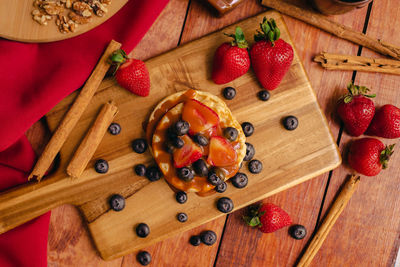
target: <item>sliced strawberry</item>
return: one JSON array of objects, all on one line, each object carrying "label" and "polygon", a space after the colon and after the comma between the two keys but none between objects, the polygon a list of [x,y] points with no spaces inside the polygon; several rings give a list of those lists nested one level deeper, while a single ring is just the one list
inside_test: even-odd
[{"label": "sliced strawberry", "polygon": [[183,111],[182,115],[182,119],[190,123],[190,132],[195,133],[200,133],[206,131],[212,127],[219,125],[219,118],[217,113],[213,110],[207,106],[196,100],[193,99],[186,102]]},{"label": "sliced strawberry", "polygon": [[185,135],[181,137],[185,143],[183,147],[174,151],[173,156],[174,162],[174,166],[177,168],[181,168],[189,165],[201,158],[203,153],[201,148],[193,142],[189,136]]},{"label": "sliced strawberry", "polygon": [[209,147],[209,155],[207,159],[207,161],[210,165],[222,167],[227,166],[233,165],[236,162],[237,158],[237,154],[235,150],[232,146],[230,142],[229,142],[224,138],[217,136],[213,136],[215,137],[211,137]]}]

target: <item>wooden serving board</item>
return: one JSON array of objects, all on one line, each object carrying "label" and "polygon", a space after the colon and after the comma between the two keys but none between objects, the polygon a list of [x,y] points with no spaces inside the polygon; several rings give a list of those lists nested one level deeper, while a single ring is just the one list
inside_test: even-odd
[{"label": "wooden serving board", "polygon": [[[138,97],[119,87],[113,79],[106,80],[102,83],[90,105],[62,149],[60,167],[52,176],[39,183],[33,183],[0,195],[0,232],[3,232],[52,208],[65,203],[76,205],[81,210],[95,244],[103,259],[109,260],[129,253],[224,215],[216,209],[216,200],[223,195],[232,199],[237,209],[293,186],[334,168],[341,163],[340,155],[302,65],[296,53],[291,67],[278,89],[271,92],[271,98],[266,103],[257,99],[257,92],[261,89],[251,69],[247,74],[224,86],[214,84],[210,79],[213,54],[218,46],[229,39],[222,33],[234,31],[236,25],[240,25],[249,41],[265,15],[274,18],[281,30],[281,37],[293,45],[283,20],[279,13],[271,11],[243,21],[147,61],[146,64],[150,72],[152,88],[149,97]],[[226,86],[234,86],[237,91],[236,98],[226,102],[239,122],[250,121],[255,127],[255,133],[246,140],[253,144],[256,150],[255,158],[263,161],[264,169],[259,175],[248,173],[246,163],[242,170],[249,176],[249,185],[243,189],[236,189],[229,183],[226,193],[202,197],[190,192],[187,202],[183,205],[176,202],[174,193],[163,179],[151,183],[146,178],[135,176],[133,166],[140,163],[147,165],[154,164],[150,153],[136,154],[131,149],[132,140],[144,136],[143,125],[157,102],[174,92],[191,88],[210,92],[222,98],[221,91]],[[115,119],[122,127],[121,134],[114,136],[107,133],[81,178],[73,180],[65,175],[66,164],[103,104],[111,99],[115,101],[120,110]],[[76,92],[63,100],[47,114],[50,129],[54,130],[76,96]],[[116,192],[126,197],[126,207],[120,212],[111,211],[108,204],[109,197]],[[281,121],[286,115],[295,115],[299,120],[299,127],[293,131],[288,131],[283,128]],[[108,174],[99,174],[94,171],[93,163],[98,158],[107,159],[110,168]],[[146,222],[152,231],[147,238],[138,238],[134,231],[136,224]],[[186,223],[178,222],[175,215],[179,212],[186,212],[189,218]]]},{"label": "wooden serving board", "polygon": [[86,24],[80,25],[76,28],[75,32],[64,34],[59,31],[55,23],[55,17],[45,26],[41,25],[32,19],[31,13],[33,9],[33,0],[0,0],[0,37],[12,40],[26,42],[32,42],[36,43],[41,42],[46,42],[57,41],[71,38],[86,32],[96,27],[110,18],[120,9],[126,4],[128,0],[112,0],[111,4],[107,6],[108,12],[102,17],[93,16],[92,21]]}]

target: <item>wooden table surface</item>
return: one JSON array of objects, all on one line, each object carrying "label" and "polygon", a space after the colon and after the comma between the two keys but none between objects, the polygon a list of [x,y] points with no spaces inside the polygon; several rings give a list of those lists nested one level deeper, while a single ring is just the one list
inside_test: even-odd
[{"label": "wooden table surface", "polygon": [[[259,231],[245,226],[241,219],[243,209],[147,248],[152,256],[152,263],[148,266],[290,266],[294,264],[332,201],[338,189],[350,171],[344,164],[333,171],[320,176],[264,200],[278,205],[288,212],[294,222],[304,225],[309,233],[305,239],[300,241],[290,238],[286,228],[271,234],[263,234]],[[389,168],[376,177],[362,177],[360,185],[313,261],[313,266],[395,266],[400,243],[400,168],[400,152],[394,152]],[[299,55],[305,67],[322,109],[328,120],[330,128],[342,152],[351,138],[345,133],[334,112],[336,99],[345,92],[349,81],[354,80],[356,84],[365,85],[378,95],[374,100],[377,106],[388,103],[400,106],[400,91],[397,87],[400,82],[400,76],[346,71],[326,71],[312,61],[313,56],[322,51],[337,53],[375,57],[382,57],[367,49],[335,37],[320,30],[290,17],[284,17]],[[169,50],[179,45],[198,38],[223,27],[266,10],[257,0],[245,0],[233,11],[220,19],[201,0],[171,0],[152,27],[132,53],[136,58],[146,59]],[[83,224],[78,212],[73,206],[62,206],[52,211],[49,233],[48,248],[48,266],[140,266],[136,260],[136,253],[109,262],[103,261],[98,255]],[[398,0],[376,0],[367,7],[343,15],[333,16],[330,18],[374,37],[400,46],[399,22],[400,12]],[[44,120],[34,124],[26,134],[39,154],[49,137]],[[205,246],[195,247],[188,244],[189,237],[206,229],[210,229],[218,233],[218,242],[210,247]],[[304,0],[290,0],[300,5],[306,5]],[[385,140],[384,143],[397,143],[397,140]]]}]

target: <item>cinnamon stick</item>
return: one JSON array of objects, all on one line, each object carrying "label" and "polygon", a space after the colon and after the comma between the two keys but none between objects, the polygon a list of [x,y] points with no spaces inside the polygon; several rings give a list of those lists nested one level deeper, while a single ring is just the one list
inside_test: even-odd
[{"label": "cinnamon stick", "polygon": [[67,174],[72,177],[76,178],[80,177],[96,150],[104,136],[108,128],[118,111],[118,109],[113,102],[109,102],[104,104],[96,119],[91,127],[80,144],[78,148],[74,154],[66,170]]},{"label": "cinnamon stick", "polygon": [[327,236],[334,225],[336,221],[346,206],[351,197],[356,189],[358,185],[360,180],[360,176],[352,175],[346,182],[328,212],[325,218],[319,228],[316,234],[311,241],[304,254],[300,260],[297,266],[309,266],[311,263],[314,257],[322,245]]},{"label": "cinnamon stick", "polygon": [[270,7],[282,13],[300,20],[323,30],[343,39],[347,40],[371,49],[384,55],[392,57],[396,59],[400,59],[400,47],[397,47],[391,44],[386,43],[378,39],[370,37],[360,32],[354,30],[346,26],[330,20],[326,17],[318,13],[303,9],[297,6],[281,0],[262,0],[262,5]]},{"label": "cinnamon stick", "polygon": [[28,180],[35,177],[40,181],[49,167],[74,127],[83,113],[104,77],[109,68],[108,58],[113,52],[121,47],[121,44],[113,40],[112,40],[107,47],[92,73],[81,90],[79,94],[59,125],[53,135],[37,162],[28,178]]},{"label": "cinnamon stick", "polygon": [[400,75],[400,61],[396,60],[386,59],[379,59],[357,56],[342,55],[336,54],[332,54],[323,52],[318,55],[314,57],[314,61],[320,63],[325,68],[329,70],[349,70],[353,71],[376,72],[394,74]]}]

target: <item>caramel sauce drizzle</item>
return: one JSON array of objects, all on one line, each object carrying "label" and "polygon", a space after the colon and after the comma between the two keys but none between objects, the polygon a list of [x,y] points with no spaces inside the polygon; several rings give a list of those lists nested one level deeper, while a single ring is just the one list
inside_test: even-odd
[{"label": "caramel sauce drizzle", "polygon": [[[194,98],[196,94],[195,90],[191,89],[187,91],[174,101],[171,100],[167,101],[155,112],[154,119],[148,123],[146,131],[146,138],[148,142],[152,147],[155,159],[158,165],[168,165],[168,171],[164,170],[164,168],[160,168],[163,172],[165,179],[173,188],[184,191],[194,191],[201,196],[210,195],[214,186],[209,183],[206,177],[195,176],[193,180],[189,182],[184,181],[177,177],[175,166],[174,168],[173,156],[166,151],[165,146],[167,139],[167,129],[181,118],[181,113],[175,114],[167,112],[179,104]],[[238,163],[233,165],[225,167],[218,167],[224,171],[227,180],[236,174],[239,169]],[[161,120],[165,115],[168,119],[168,123],[159,124]],[[160,141],[152,143],[154,134],[160,137]],[[222,131],[219,124],[216,132],[218,136],[222,136]],[[231,142],[235,150],[241,145],[237,142]],[[208,145],[204,149],[203,157],[208,155]],[[204,134],[209,138],[212,132],[212,131],[208,131]]]}]

